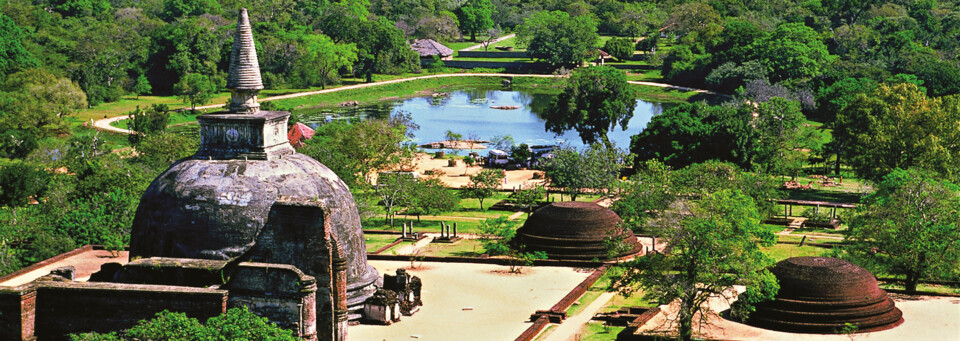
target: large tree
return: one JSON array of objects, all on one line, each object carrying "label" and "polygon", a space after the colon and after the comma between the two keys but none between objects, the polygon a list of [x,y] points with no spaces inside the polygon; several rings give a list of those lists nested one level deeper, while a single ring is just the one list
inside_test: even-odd
[{"label": "large tree", "polygon": [[622,71],[607,66],[596,66],[574,70],[563,91],[544,114],[546,129],[558,135],[572,129],[577,131],[585,144],[603,142],[609,149],[612,145],[606,133],[618,125],[625,130],[629,121],[633,116],[636,100],[635,90],[631,87]]},{"label": "large tree", "polygon": [[641,287],[645,298],[657,300],[661,304],[675,303],[679,308],[673,324],[681,340],[691,340],[695,328],[706,321],[712,312],[707,304],[707,300],[716,296],[732,297],[732,287],[736,285],[747,285],[747,292],[739,296],[736,312],[742,316],[750,312],[752,304],[765,299],[772,299],[778,289],[776,279],[767,269],[774,261],[761,251],[760,246],[774,244],[775,236],[759,224],[761,217],[753,199],[737,190],[722,190],[717,192],[703,193],[699,200],[682,199],[675,201],[653,225],[653,234],[669,244],[667,251],[637,258],[616,284],[622,292],[631,293]]},{"label": "large tree", "polygon": [[477,32],[483,32],[488,29],[493,27],[494,22],[492,21],[493,5],[490,0],[468,0],[459,8],[458,15],[460,23],[461,31],[470,33],[471,41],[476,41]]},{"label": "large tree", "polygon": [[461,195],[470,198],[478,198],[480,211],[483,210],[483,203],[484,199],[493,196],[500,187],[505,177],[505,173],[501,170],[495,169],[484,169],[469,177],[469,183],[461,189]]},{"label": "large tree", "polygon": [[845,146],[843,153],[844,157],[857,174],[869,180],[879,181],[894,169],[918,167],[938,172],[951,179],[956,179],[960,174],[956,165],[960,157],[960,131],[955,127],[960,120],[960,96],[951,96],[939,98],[929,98],[914,84],[901,84],[892,85],[880,84],[869,96],[861,94],[838,114],[834,138]]},{"label": "large tree", "polygon": [[21,69],[37,65],[38,61],[34,58],[30,51],[25,48],[23,44],[24,36],[23,32],[12,19],[0,12],[0,80],[2,80],[2,76]]},{"label": "large tree", "polygon": [[553,152],[553,157],[543,159],[541,166],[550,182],[550,187],[561,188],[575,201],[579,195],[587,193],[606,193],[616,184],[621,169],[625,167],[627,162],[627,155],[615,146],[611,147],[596,143],[580,150],[567,146],[561,148]]},{"label": "large tree", "polygon": [[197,73],[193,73],[185,76],[174,87],[174,91],[183,102],[191,105],[191,111],[195,111],[197,106],[205,104],[209,101],[217,91],[217,87],[209,76]]},{"label": "large tree", "polygon": [[801,79],[814,77],[820,75],[824,67],[835,58],[829,52],[821,37],[815,30],[800,23],[789,23],[781,25],[769,35],[759,39],[750,47],[751,57],[765,65],[770,72],[771,81],[778,81],[788,79]]},{"label": "large tree", "polygon": [[339,82],[339,70],[346,68],[352,67],[357,60],[357,49],[355,44],[336,44],[330,37],[319,34],[306,34],[300,37],[302,42],[304,51],[302,57],[298,60],[299,64],[299,68],[309,83],[319,83],[323,90],[328,82]]},{"label": "large tree", "polygon": [[578,66],[595,54],[596,44],[599,38],[596,20],[591,16],[587,15],[572,17],[567,12],[555,11],[543,11],[535,14],[525,20],[523,24],[517,27],[517,33],[518,41],[527,45],[528,53],[531,57],[554,66]]},{"label": "large tree", "polygon": [[371,119],[353,123],[343,120],[337,120],[319,127],[313,139],[307,141],[301,152],[316,159],[331,169],[352,188],[368,186],[372,181],[372,177],[377,171],[390,169],[397,165],[404,159],[413,156],[413,147],[406,143],[413,135],[413,131],[418,128],[410,119],[409,114],[399,113],[388,119]]},{"label": "large tree", "polygon": [[850,222],[850,232],[845,239],[853,244],[849,251],[858,262],[876,271],[904,276],[907,291],[915,291],[920,280],[931,278],[948,278],[960,274],[960,197],[960,187],[947,181],[938,180],[930,174],[914,170],[907,171],[896,169],[880,182],[875,193],[864,198]]},{"label": "large tree", "polygon": [[38,69],[30,69],[10,75],[0,87],[0,117],[0,129],[8,129],[29,130],[41,136],[55,132],[63,132],[67,131],[65,118],[78,110],[87,106],[86,95],[76,83],[66,78],[58,77],[46,71]]}]

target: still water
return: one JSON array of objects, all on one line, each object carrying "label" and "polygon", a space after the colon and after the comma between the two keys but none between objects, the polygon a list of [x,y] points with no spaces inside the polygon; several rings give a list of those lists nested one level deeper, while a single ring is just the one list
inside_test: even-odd
[{"label": "still water", "polygon": [[[300,109],[295,111],[296,119],[315,128],[328,121],[345,119],[383,118],[398,112],[407,112],[420,127],[415,133],[414,143],[419,144],[444,140],[447,130],[461,134],[466,139],[489,140],[495,136],[510,135],[517,144],[539,145],[567,143],[578,148],[583,145],[579,136],[574,130],[558,136],[545,130],[544,120],[539,116],[557,95],[531,92],[481,89],[468,89],[449,92],[447,96],[413,98],[374,105],[349,108]],[[665,104],[642,101],[638,100],[632,118],[624,131],[618,125],[608,133],[608,137],[620,148],[629,148],[630,137],[642,131],[652,117],[663,110]],[[519,106],[514,110],[505,110],[490,108],[494,106]]]}]

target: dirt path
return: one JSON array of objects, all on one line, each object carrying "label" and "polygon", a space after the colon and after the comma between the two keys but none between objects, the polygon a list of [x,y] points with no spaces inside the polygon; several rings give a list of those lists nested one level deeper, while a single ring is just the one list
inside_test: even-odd
[{"label": "dirt path", "polygon": [[612,292],[602,292],[600,296],[589,305],[582,311],[577,314],[566,319],[554,330],[550,334],[546,336],[545,341],[560,341],[577,340],[576,337],[585,324],[589,322],[595,314],[601,310],[616,294]]},{"label": "dirt path", "polygon": [[[529,74],[493,73],[454,73],[452,74],[439,74],[397,79],[370,83],[352,85],[328,89],[295,93],[268,97],[259,99],[262,102],[308,96],[377,86],[389,84],[393,84],[417,80],[436,78],[455,77],[520,77],[551,78],[566,77],[555,75]],[[133,134],[133,131],[126,129],[110,126],[111,123],[127,118],[127,115],[121,115],[112,117],[101,119],[94,122],[93,127],[99,130],[123,134]],[[721,94],[707,90],[691,88],[662,83],[635,81],[628,81],[628,83],[638,85],[659,87],[684,91],[694,91],[699,93],[724,96]],[[196,107],[197,110],[202,110],[220,107],[224,104],[214,104]]]},{"label": "dirt path", "polygon": [[[515,36],[517,34],[510,34],[497,38],[490,42],[490,46],[491,45],[504,40],[509,39]],[[482,47],[482,44],[478,44],[459,50],[462,51],[470,51],[475,50]]]}]

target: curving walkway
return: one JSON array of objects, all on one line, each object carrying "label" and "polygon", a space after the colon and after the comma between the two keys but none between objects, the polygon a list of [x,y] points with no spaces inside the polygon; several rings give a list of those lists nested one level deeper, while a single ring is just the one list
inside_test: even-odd
[{"label": "curving walkway", "polygon": [[[491,41],[490,44],[491,45],[496,43],[513,37],[517,35],[515,33],[507,35],[503,36],[502,36]],[[459,50],[462,51],[470,51],[475,50],[482,47],[482,44],[478,44]]]},{"label": "curving walkway", "polygon": [[[268,97],[259,99],[260,102],[286,99],[300,97],[343,91],[418,80],[435,78],[456,77],[522,77],[545,78],[559,78],[567,76],[539,74],[486,73],[485,73],[454,73],[450,74],[439,74],[422,76],[367,83],[351,85],[328,89],[295,93]],[[94,128],[99,130],[123,134],[133,134],[134,132],[130,130],[111,126],[110,123],[125,119],[129,116],[121,115],[98,120],[93,123]],[[726,95],[707,90],[685,87],[662,83],[639,81],[628,81],[628,83],[637,85],[658,87],[678,90],[683,91],[691,91],[706,94],[724,96]],[[211,105],[199,106],[195,109],[200,110],[222,107],[224,104],[213,104]]]}]

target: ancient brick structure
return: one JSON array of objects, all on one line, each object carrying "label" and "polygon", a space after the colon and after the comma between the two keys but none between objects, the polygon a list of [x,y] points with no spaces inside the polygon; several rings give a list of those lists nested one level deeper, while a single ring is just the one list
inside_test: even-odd
[{"label": "ancient brick structure", "polygon": [[758,305],[756,311],[752,313],[747,323],[758,327],[789,332],[830,334],[842,332],[848,322],[857,327],[857,332],[877,331],[896,327],[903,322],[901,311],[894,306],[894,302],[878,286],[875,277],[868,271],[847,261],[835,258],[813,257],[793,257],[778,263],[770,270],[779,280],[780,288],[775,300]]},{"label": "ancient brick structure", "polygon": [[[230,111],[198,116],[202,137],[201,146],[195,155],[177,162],[153,181],[142,197],[133,222],[130,250],[131,257],[163,257],[250,261],[293,265],[308,275],[320,278],[329,276],[328,259],[319,258],[330,248],[320,240],[337,242],[345,265],[347,284],[347,304],[352,320],[360,319],[363,304],[377,289],[380,278],[376,270],[367,263],[365,244],[355,203],[346,185],[330,169],[311,158],[295,152],[286,139],[288,112],[261,111],[256,100],[258,91],[263,88],[247,14],[243,9],[237,28],[227,84],[232,93]],[[277,202],[298,203],[318,203],[328,211],[322,223],[329,227],[329,236],[317,235],[321,222],[314,220],[320,216],[317,212],[299,216],[301,229],[278,230],[270,226],[277,221],[289,221],[296,211],[316,211],[311,207],[295,204],[277,206]],[[281,243],[276,236],[285,236]]]},{"label": "ancient brick structure", "polygon": [[621,220],[619,216],[611,210],[594,203],[584,202],[558,202],[546,206],[534,212],[516,234],[515,242],[525,247],[526,251],[544,251],[551,259],[609,259],[607,239],[614,238],[622,242],[624,247],[614,256],[619,257],[634,254],[642,251],[643,247],[637,240],[633,232],[627,229],[622,229],[618,226]]},{"label": "ancient brick structure", "polygon": [[[286,139],[287,112],[260,111],[256,93],[263,88],[246,9],[240,11],[227,84],[232,93],[229,111],[198,116],[202,136],[200,149],[191,157],[180,160],[155,179],[143,196],[133,222],[130,251],[131,262],[126,265],[106,264],[85,283],[52,274],[21,287],[0,290],[0,340],[60,340],[70,333],[123,330],[166,309],[203,319],[224,313],[230,307],[243,306],[308,340],[346,340],[348,319],[360,319],[366,301],[379,290],[381,281],[376,270],[367,263],[366,250],[356,206],[347,186],[328,168],[309,157],[296,153]],[[419,302],[419,286],[414,297]],[[69,270],[62,273],[72,278]]]}]

